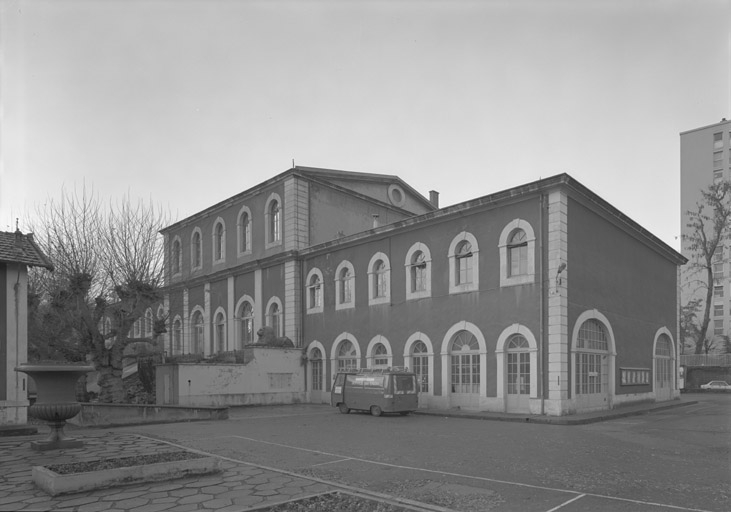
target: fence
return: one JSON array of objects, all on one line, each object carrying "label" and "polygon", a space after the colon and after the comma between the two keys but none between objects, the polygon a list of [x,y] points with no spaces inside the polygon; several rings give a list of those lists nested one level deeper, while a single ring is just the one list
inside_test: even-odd
[{"label": "fence", "polygon": [[680,365],[690,367],[715,366],[731,367],[731,354],[720,354],[708,355],[701,354],[697,355],[680,355]]}]

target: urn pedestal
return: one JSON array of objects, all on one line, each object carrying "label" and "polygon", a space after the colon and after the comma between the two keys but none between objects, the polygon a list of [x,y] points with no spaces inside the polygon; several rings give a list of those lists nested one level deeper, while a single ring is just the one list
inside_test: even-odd
[{"label": "urn pedestal", "polygon": [[63,431],[66,421],[79,413],[82,407],[76,400],[76,384],[79,378],[86,373],[94,370],[94,366],[81,364],[72,365],[52,364],[24,364],[14,369],[30,376],[36,382],[37,396],[36,403],[28,408],[28,416],[46,421],[51,429],[49,436],[43,441],[37,441],[31,442],[31,448],[38,451],[61,449],[79,448],[83,446],[83,441],[75,439],[68,438]]}]

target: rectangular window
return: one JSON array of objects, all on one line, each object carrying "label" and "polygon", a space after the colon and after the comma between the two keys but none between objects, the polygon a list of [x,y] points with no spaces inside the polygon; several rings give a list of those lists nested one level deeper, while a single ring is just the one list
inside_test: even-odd
[{"label": "rectangular window", "polygon": [[722,166],[722,158],[723,152],[719,151],[718,152],[714,152],[713,157],[713,169],[720,169]]},{"label": "rectangular window", "polygon": [[722,263],[713,263],[713,275],[714,279],[722,279],[724,275],[724,264]]},{"label": "rectangular window", "polygon": [[713,256],[713,261],[716,262],[721,262],[723,259],[723,249],[722,247],[718,247],[714,253]]},{"label": "rectangular window", "polygon": [[323,389],[322,383],[323,371],[323,360],[312,360],[312,391],[322,391]]},{"label": "rectangular window", "polygon": [[721,320],[714,320],[714,335],[723,335],[724,333],[723,322],[722,318]]},{"label": "rectangular window", "polygon": [[428,392],[428,356],[413,356],[412,361],[414,373],[416,373],[417,377],[417,381],[419,384],[419,392]]},{"label": "rectangular window", "polygon": [[722,133],[718,132],[720,133],[715,133],[713,136],[713,149],[722,149],[723,146]]},{"label": "rectangular window", "polygon": [[714,296],[717,297],[723,297],[724,295],[724,291],[723,286],[714,286]]},{"label": "rectangular window", "polygon": [[723,170],[716,170],[715,169],[713,178],[715,183],[716,182],[721,181],[723,178]]},{"label": "rectangular window", "polygon": [[458,271],[457,278],[458,284],[462,284],[471,283],[473,278],[472,277],[473,268],[472,267],[472,255],[465,257],[458,257]]},{"label": "rectangular window", "polygon": [[723,304],[714,304],[714,316],[723,316],[724,314],[724,308]]}]

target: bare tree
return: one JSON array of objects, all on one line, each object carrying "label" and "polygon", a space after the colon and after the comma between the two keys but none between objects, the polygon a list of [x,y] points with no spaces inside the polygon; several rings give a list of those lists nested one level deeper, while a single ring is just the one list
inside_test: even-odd
[{"label": "bare tree", "polygon": [[710,349],[713,342],[707,339],[708,329],[710,321],[712,300],[714,289],[714,274],[713,269],[714,257],[719,249],[723,250],[723,241],[728,239],[731,232],[731,181],[720,181],[701,191],[702,198],[696,205],[696,209],[686,212],[687,226],[690,230],[690,234],[683,236],[683,240],[692,255],[687,268],[693,277],[693,283],[697,289],[705,289],[705,295],[702,320],[695,341],[694,354],[700,354]]},{"label": "bare tree", "polygon": [[[56,335],[68,346],[78,345],[91,357],[99,373],[100,400],[104,402],[124,402],[122,379],[123,349],[132,341],[141,341],[128,337],[133,325],[149,307],[162,299],[163,244],[159,230],[169,223],[169,216],[151,202],[133,201],[128,194],[105,207],[92,190],[83,187],[82,192],[62,190],[59,201],[49,200],[38,211],[34,230],[40,244],[54,262],[56,270],[53,277],[36,286],[43,307],[44,321],[54,327]],[[105,318],[112,318],[112,328],[109,332],[103,327]],[[155,333],[164,332],[164,320],[155,324]]]}]

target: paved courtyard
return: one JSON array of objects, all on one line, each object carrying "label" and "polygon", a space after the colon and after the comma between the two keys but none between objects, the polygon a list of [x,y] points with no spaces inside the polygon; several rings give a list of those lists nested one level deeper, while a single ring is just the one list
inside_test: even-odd
[{"label": "paved courtyard", "polygon": [[[500,421],[482,421],[438,413],[375,417],[363,414],[341,415],[328,406],[304,405],[232,409],[229,421],[153,425],[99,430],[76,429],[69,432],[87,441],[84,449],[39,453],[29,449],[29,438],[0,437],[0,510],[156,511],[167,510],[249,510],[329,491],[348,491],[421,510],[573,512],[587,510],[689,510],[726,511],[731,500],[731,395],[699,395],[682,399],[689,405],[582,425],[558,425]],[[224,472],[214,475],[95,491],[52,498],[29,481],[31,466],[175,450],[183,448],[221,457]]]}]

